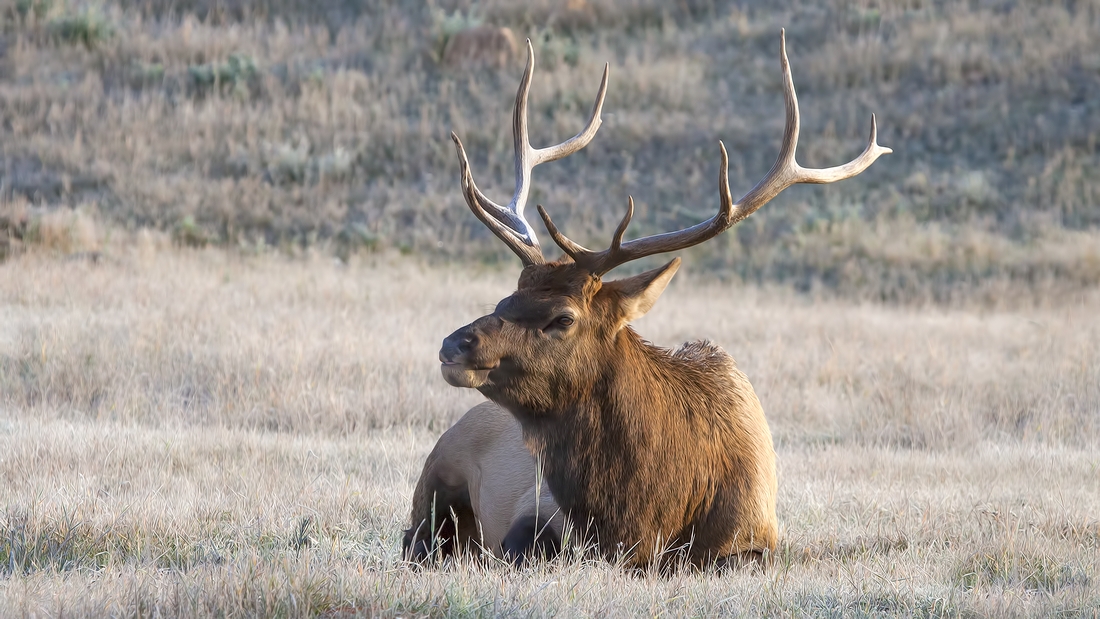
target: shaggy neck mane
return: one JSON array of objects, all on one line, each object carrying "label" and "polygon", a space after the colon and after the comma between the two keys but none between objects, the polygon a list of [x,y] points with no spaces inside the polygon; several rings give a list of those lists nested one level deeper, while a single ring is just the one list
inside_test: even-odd
[{"label": "shaggy neck mane", "polygon": [[[669,476],[668,459],[688,457],[701,465],[722,441],[722,412],[732,390],[736,390],[731,374],[734,364],[728,355],[708,342],[692,342],[672,351],[649,343],[627,326],[616,334],[604,359],[611,360],[580,384],[574,397],[557,399],[553,408],[539,407],[531,403],[498,401],[519,418],[528,447],[542,458],[543,472],[551,490],[579,526],[587,522],[608,533],[630,526],[628,522],[617,522],[625,507],[613,504],[613,498],[634,491],[642,495],[671,480],[692,487],[691,480]],[[674,538],[680,531],[668,531],[664,533]]]}]

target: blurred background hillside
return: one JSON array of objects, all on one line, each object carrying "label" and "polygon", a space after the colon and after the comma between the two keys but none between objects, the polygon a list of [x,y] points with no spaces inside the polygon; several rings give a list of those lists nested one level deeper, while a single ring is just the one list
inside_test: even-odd
[{"label": "blurred background hillside", "polygon": [[533,39],[537,62],[531,99],[532,142],[538,147],[573,136],[587,118],[605,61],[612,66],[603,126],[593,143],[578,155],[536,169],[531,204],[544,203],[567,234],[585,244],[605,245],[631,194],[639,204],[632,235],[693,225],[717,209],[718,139],[731,151],[730,178],[736,198],[765,174],[776,156],[783,123],[778,52],[779,29],[784,26],[803,118],[799,162],[816,168],[844,163],[863,149],[872,112],[879,114],[880,142],[895,149],[859,177],[832,186],[793,187],[728,234],[689,253],[690,269],[737,281],[762,282],[862,298],[910,302],[1027,294],[1040,302],[1063,299],[1100,284],[1100,0],[867,1],[557,0],[465,2],[306,0],[4,0],[0,7],[0,255],[39,242],[69,252],[99,251],[125,232],[153,227],[185,245],[274,246],[293,252],[315,245],[340,256],[389,248],[448,260],[515,261],[469,212],[458,191],[458,167],[449,131],[464,138],[480,187],[501,202],[512,193],[511,107],[522,66],[522,40]]}]

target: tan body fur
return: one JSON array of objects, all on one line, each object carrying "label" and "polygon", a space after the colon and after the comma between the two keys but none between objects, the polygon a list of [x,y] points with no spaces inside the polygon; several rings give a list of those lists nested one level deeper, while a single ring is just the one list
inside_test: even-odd
[{"label": "tan body fur", "polygon": [[[519,423],[506,411],[488,401],[471,409],[440,437],[427,459],[414,492],[411,523],[405,544],[408,557],[423,561],[431,550],[431,533],[434,520],[441,555],[476,551],[483,548],[498,557],[504,556],[504,539],[518,522],[535,527],[558,544],[566,523],[548,487],[537,475],[536,461],[524,444]],[[451,513],[459,520],[455,528]]]}]

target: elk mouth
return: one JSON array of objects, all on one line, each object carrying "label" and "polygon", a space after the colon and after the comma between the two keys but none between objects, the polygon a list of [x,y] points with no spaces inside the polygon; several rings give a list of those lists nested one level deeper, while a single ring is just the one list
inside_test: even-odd
[{"label": "elk mouth", "polygon": [[444,378],[448,384],[458,387],[471,388],[479,388],[489,383],[489,374],[494,368],[471,368],[456,362],[441,361],[441,371]]},{"label": "elk mouth", "polygon": [[480,388],[490,383],[489,373],[500,366],[500,359],[490,351],[484,350],[479,344],[484,333],[480,326],[486,322],[493,322],[492,317],[484,317],[454,332],[444,340],[438,356],[443,377],[451,386],[470,388]]}]

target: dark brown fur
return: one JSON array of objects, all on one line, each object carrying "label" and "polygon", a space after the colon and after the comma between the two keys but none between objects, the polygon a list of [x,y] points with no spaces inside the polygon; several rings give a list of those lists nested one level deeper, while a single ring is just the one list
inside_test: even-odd
[{"label": "dark brown fur", "polygon": [[[445,375],[452,384],[475,387],[518,418],[530,451],[542,455],[545,479],[560,506],[606,557],[625,554],[632,565],[647,565],[659,560],[663,549],[686,547],[688,561],[700,565],[738,554],[773,549],[777,543],[775,456],[766,420],[750,383],[728,354],[709,342],[692,342],[674,351],[650,345],[625,323],[650,309],[679,261],[638,276],[606,283],[567,261],[525,267],[516,292],[499,303],[495,312],[450,335],[441,351]],[[568,313],[574,324],[564,327],[554,321]]]}]

